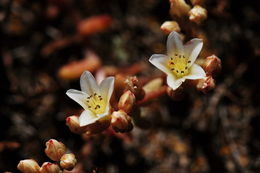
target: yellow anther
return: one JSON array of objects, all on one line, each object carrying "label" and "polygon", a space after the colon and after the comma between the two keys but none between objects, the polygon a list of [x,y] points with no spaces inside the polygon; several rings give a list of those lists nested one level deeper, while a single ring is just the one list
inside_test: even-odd
[{"label": "yellow anther", "polygon": [[170,59],[168,63],[168,66],[169,68],[172,72],[177,78],[180,78],[188,74],[189,72],[189,65],[191,62],[188,58],[183,55],[179,54],[174,54],[174,56],[172,57],[170,57]]},{"label": "yellow anther", "polygon": [[90,97],[87,97],[86,101],[86,105],[87,105],[89,110],[93,112],[95,114],[101,114],[105,112],[105,102],[103,98],[101,97],[103,96],[101,96],[96,93],[93,93],[95,94],[88,96]]}]

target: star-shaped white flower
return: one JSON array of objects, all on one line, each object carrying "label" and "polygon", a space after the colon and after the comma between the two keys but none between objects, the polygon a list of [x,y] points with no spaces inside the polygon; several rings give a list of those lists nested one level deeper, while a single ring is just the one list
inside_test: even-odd
[{"label": "star-shaped white flower", "polygon": [[204,70],[198,65],[195,62],[202,48],[203,44],[202,39],[195,38],[183,45],[180,36],[177,32],[171,32],[167,40],[167,55],[159,54],[155,54],[150,57],[149,61],[155,66],[159,69],[167,74],[167,82],[168,86],[174,90],[178,88],[186,79],[192,79],[190,80],[200,79],[204,78],[206,75]]},{"label": "star-shaped white flower", "polygon": [[79,122],[80,126],[85,126],[94,123],[98,120],[105,117],[110,115],[110,99],[114,89],[114,77],[109,77],[104,79],[100,84],[100,85],[97,84],[95,79],[92,74],[88,71],[86,71],[81,75],[80,80],[81,91],[71,89],[66,92],[67,95],[72,99],[82,106],[84,109],[79,118]]}]

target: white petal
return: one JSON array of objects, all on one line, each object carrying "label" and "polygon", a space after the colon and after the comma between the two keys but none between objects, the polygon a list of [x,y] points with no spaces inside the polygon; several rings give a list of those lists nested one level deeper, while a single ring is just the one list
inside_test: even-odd
[{"label": "white petal", "polygon": [[149,62],[151,63],[159,69],[164,72],[168,74],[169,72],[170,74],[170,71],[168,67],[167,68],[167,63],[169,59],[169,57],[165,55],[161,54],[154,54],[150,57]]},{"label": "white petal", "polygon": [[102,96],[102,98],[103,96],[105,100],[106,98],[107,103],[107,105],[109,101],[113,92],[114,88],[114,77],[108,77],[106,78],[101,82],[100,87],[100,92]]},{"label": "white petal", "polygon": [[80,126],[85,126],[91,124],[95,122],[100,118],[96,116],[90,111],[86,110],[82,112],[79,118],[79,122]]},{"label": "white petal", "polygon": [[205,71],[200,66],[196,64],[194,64],[191,66],[191,70],[189,75],[185,76],[186,79],[201,79],[205,77],[206,77]]},{"label": "white petal", "polygon": [[85,103],[86,99],[88,96],[87,94],[81,91],[76,90],[72,89],[69,90],[65,93],[72,99],[79,104],[85,109],[87,108],[87,105]]},{"label": "white petal", "polygon": [[194,63],[198,56],[203,46],[203,42],[202,39],[194,38],[196,39],[193,39],[187,42],[184,46],[185,57],[186,56],[191,61],[190,66]]},{"label": "white petal", "polygon": [[167,82],[168,86],[172,88],[174,90],[176,90],[185,80],[185,78],[176,79],[176,77],[172,75],[168,75],[167,78]]},{"label": "white petal", "polygon": [[168,55],[172,54],[173,52],[176,53],[183,53],[184,49],[182,41],[180,35],[176,32],[171,32],[169,36],[168,35],[167,44],[167,49]]},{"label": "white petal", "polygon": [[98,91],[99,88],[94,77],[93,76],[89,71],[85,71],[81,76],[80,78],[80,82],[81,90],[86,93],[90,95],[91,95],[95,92]]}]

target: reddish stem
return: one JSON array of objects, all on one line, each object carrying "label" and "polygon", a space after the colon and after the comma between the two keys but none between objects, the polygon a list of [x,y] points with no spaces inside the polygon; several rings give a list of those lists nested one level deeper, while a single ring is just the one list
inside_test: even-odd
[{"label": "reddish stem", "polygon": [[167,90],[167,86],[163,86],[158,89],[154,91],[147,93],[143,99],[137,102],[137,105],[140,106],[144,105],[153,99],[157,98],[165,94],[166,94]]}]

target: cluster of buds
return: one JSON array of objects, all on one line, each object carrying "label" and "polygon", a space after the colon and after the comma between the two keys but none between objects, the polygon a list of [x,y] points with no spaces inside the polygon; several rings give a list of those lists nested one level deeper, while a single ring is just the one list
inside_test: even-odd
[{"label": "cluster of buds", "polygon": [[59,173],[64,172],[61,170],[72,170],[75,166],[77,162],[77,161],[74,154],[72,153],[66,154],[67,148],[66,150],[66,146],[63,143],[58,141],[54,139],[50,139],[50,140],[46,142],[45,154],[52,160],[56,162],[54,163],[48,162],[44,162],[41,167],[39,165],[35,160],[31,159],[21,160],[18,165],[17,167],[21,172],[26,173]]},{"label": "cluster of buds", "polygon": [[114,111],[111,116],[112,116],[111,121],[111,125],[113,129],[117,132],[127,132],[131,131],[133,127],[132,123],[132,119],[131,116],[127,115],[130,114],[132,112],[136,99],[134,94],[129,90],[123,93],[123,94],[120,98],[118,104],[118,111]]},{"label": "cluster of buds", "polygon": [[207,10],[200,5],[202,5],[204,4],[204,0],[192,0],[191,2],[193,6],[194,5],[191,9],[191,6],[184,1],[186,0],[170,0],[171,7],[170,10],[171,15],[179,17],[184,17],[188,16],[190,21],[194,22],[198,24],[199,24],[204,20],[207,18]]},{"label": "cluster of buds", "polygon": [[206,78],[198,80],[196,84],[196,88],[201,91],[205,93],[206,93],[211,90],[215,88],[215,80],[212,78],[221,71],[221,61],[216,55],[212,55],[205,58],[203,65],[202,63],[202,66],[206,73]]}]

